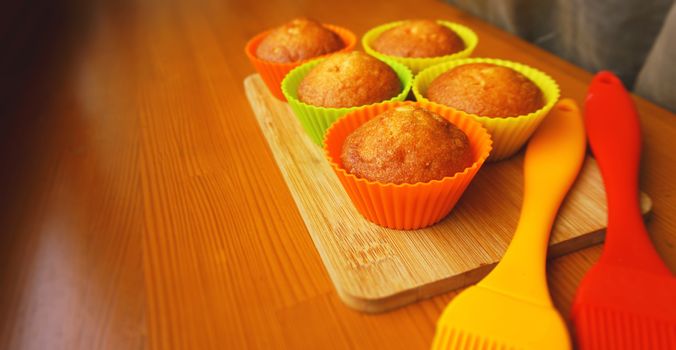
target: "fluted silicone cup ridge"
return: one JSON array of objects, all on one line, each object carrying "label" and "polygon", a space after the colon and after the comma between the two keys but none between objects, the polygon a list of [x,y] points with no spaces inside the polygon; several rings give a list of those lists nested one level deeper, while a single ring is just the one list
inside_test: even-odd
[{"label": "fluted silicone cup ridge", "polygon": [[448,106],[436,107],[441,109],[448,108],[473,118],[481,123],[491,135],[493,142],[493,150],[488,160],[496,161],[508,158],[520,150],[547,115],[555,103],[559,100],[560,92],[558,85],[550,76],[536,69],[523,64],[505,60],[486,58],[466,58],[442,63],[428,68],[422,71],[415,77],[412,88],[415,98],[425,106],[438,105],[425,97],[427,89],[434,79],[453,68],[462,65],[472,63],[489,63],[510,68],[521,73],[532,81],[542,90],[545,101],[544,106],[538,110],[528,114],[514,117],[491,117],[481,116],[460,111]]},{"label": "fluted silicone cup ridge", "polygon": [[[330,108],[314,106],[300,101],[297,93],[298,87],[303,79],[321,60],[315,60],[306,63],[292,70],[285,78],[282,82],[282,90],[292,110],[300,122],[303,128],[310,137],[313,142],[321,146],[324,139],[325,132],[333,122],[347,113],[366,106],[357,106],[346,108]],[[402,89],[399,94],[388,100],[376,103],[377,104],[394,101],[402,101],[406,99],[410,90],[413,78],[413,75],[407,67],[399,63],[387,59],[382,61],[390,66],[394,71],[400,80]]]},{"label": "fluted silicone cup ridge", "polygon": [[470,56],[478,44],[478,37],[474,31],[467,27],[453,22],[438,20],[437,23],[450,29],[456,33],[461,38],[465,45],[464,49],[458,52],[447,55],[434,57],[414,58],[393,56],[381,53],[372,48],[371,43],[382,33],[387,30],[402,24],[405,21],[398,21],[385,24],[372,28],[362,37],[361,41],[365,51],[369,54],[380,59],[390,59],[406,65],[414,75],[426,68],[446,61],[464,58]]},{"label": "fluted silicone cup ridge", "polygon": [[467,134],[472,154],[472,164],[462,171],[443,179],[411,184],[397,184],[376,182],[361,178],[349,173],[344,169],[340,156],[345,138],[365,122],[390,109],[405,105],[422,106],[416,102],[408,101],[404,102],[391,102],[369,106],[350,112],[335,122],[327,131],[324,144],[325,155],[331,166],[358,212],[368,220],[378,225],[390,228],[408,230],[424,228],[440,221],[450,213],[490,153],[492,141],[489,134],[479,123],[464,115],[448,109],[438,110],[438,114],[450,121]]},{"label": "fluted silicone cup ridge", "polygon": [[336,53],[353,51],[357,41],[355,34],[349,30],[335,25],[327,24],[322,24],[327,28],[336,33],[344,43],[344,47],[337,51],[320,56],[296,62],[288,63],[282,63],[272,62],[261,59],[256,56],[256,51],[258,46],[272,30],[269,30],[258,34],[248,41],[245,47],[245,52],[248,58],[265,83],[273,96],[282,101],[286,101],[281,89],[281,83],[285,76],[293,69],[309,61],[320,58],[324,58],[328,56]]}]

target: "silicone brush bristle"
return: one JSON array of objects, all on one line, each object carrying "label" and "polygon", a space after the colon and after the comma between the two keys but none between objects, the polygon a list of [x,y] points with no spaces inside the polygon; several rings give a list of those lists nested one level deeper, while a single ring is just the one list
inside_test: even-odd
[{"label": "silicone brush bristle", "polygon": [[433,350],[458,349],[465,349],[469,350],[473,349],[480,350],[486,349],[495,350],[506,350],[517,349],[517,347],[511,346],[503,342],[468,331],[450,327],[444,327],[444,329],[440,329],[435,337],[432,347]]},{"label": "silicone brush bristle", "polygon": [[668,320],[661,320],[645,315],[607,307],[602,307],[589,304],[580,305],[574,322],[577,338],[578,349],[676,349],[676,326]]}]

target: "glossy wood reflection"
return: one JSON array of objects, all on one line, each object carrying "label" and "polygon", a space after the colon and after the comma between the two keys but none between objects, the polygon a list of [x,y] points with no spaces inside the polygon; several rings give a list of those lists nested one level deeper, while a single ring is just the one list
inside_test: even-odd
[{"label": "glossy wood reflection", "polygon": [[[5,77],[1,93],[0,210],[0,349],[277,348],[428,348],[439,312],[455,294],[449,293],[380,315],[366,315],[348,309],[339,300],[250,109],[243,90],[242,80],[253,71],[243,53],[244,43],[257,32],[302,14],[350,28],[359,36],[372,26],[396,19],[415,17],[452,19],[474,28],[481,39],[475,55],[519,60],[551,74],[561,85],[563,95],[582,101],[590,74],[439,2],[425,1],[412,7],[410,2],[372,1],[315,2],[222,0],[70,1],[55,4],[46,1],[9,6],[7,27],[0,27],[4,39],[8,27],[19,25],[2,61]],[[673,179],[676,167],[671,139],[676,137],[676,116],[637,98],[645,135],[642,188],[655,202],[649,229],[658,249],[673,270],[676,266],[676,199]],[[576,284],[601,251],[598,246],[553,261],[548,269],[551,287],[557,306],[567,314]]]}]

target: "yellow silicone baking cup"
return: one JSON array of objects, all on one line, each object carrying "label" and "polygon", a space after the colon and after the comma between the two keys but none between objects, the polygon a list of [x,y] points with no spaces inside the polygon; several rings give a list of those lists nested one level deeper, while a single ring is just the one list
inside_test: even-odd
[{"label": "yellow silicone baking cup", "polygon": [[406,102],[392,102],[369,106],[348,113],[333,124],[326,133],[324,148],[327,159],[355,207],[366,219],[378,225],[390,228],[411,230],[427,227],[441,220],[449,214],[483,164],[491,149],[491,138],[481,124],[462,114],[448,109],[433,111],[450,121],[467,135],[472,153],[472,164],[454,175],[427,182],[397,184],[372,181],[358,177],[346,171],[342,164],[341,155],[344,141],[352,132],[371,119],[388,110],[407,105],[421,107],[419,102],[404,101]]},{"label": "yellow silicone baking cup", "polygon": [[384,24],[371,29],[362,38],[362,45],[367,53],[381,59],[385,58],[390,59],[405,65],[415,74],[428,67],[448,61],[468,57],[476,47],[478,43],[478,37],[470,28],[456,23],[440,20],[436,22],[450,29],[456,33],[463,41],[465,45],[465,49],[456,53],[444,56],[420,58],[411,58],[386,55],[375,50],[371,47],[371,43],[382,33],[387,30],[399,25],[405,21],[400,21]]},{"label": "yellow silicone baking cup", "polygon": [[[317,59],[304,64],[292,70],[284,79],[281,85],[282,91],[292,110],[299,120],[302,126],[313,142],[321,146],[323,141],[325,132],[334,121],[351,111],[368,106],[358,106],[346,108],[329,108],[310,105],[300,101],[297,93],[298,87],[305,76],[318,64],[325,59]],[[410,90],[413,79],[411,71],[405,66],[399,63],[387,59],[381,60],[391,67],[395,72],[401,83],[402,89],[400,93],[394,97],[376,104],[395,101],[402,101],[406,99]]]},{"label": "yellow silicone baking cup", "polygon": [[[415,77],[412,88],[415,98],[425,106],[438,105],[425,97],[428,88],[432,81],[442,74],[457,66],[472,63],[489,63],[510,68],[521,73],[528,78],[542,90],[545,101],[544,106],[538,110],[529,114],[513,117],[488,117],[462,112],[480,122],[490,133],[493,141],[493,149],[488,161],[497,161],[510,157],[520,150],[536,129],[560,97],[560,91],[557,83],[548,75],[538,70],[520,63],[497,59],[485,58],[466,58],[442,63],[428,68],[422,71]],[[450,107],[445,106],[436,108],[448,108],[456,110]]]}]

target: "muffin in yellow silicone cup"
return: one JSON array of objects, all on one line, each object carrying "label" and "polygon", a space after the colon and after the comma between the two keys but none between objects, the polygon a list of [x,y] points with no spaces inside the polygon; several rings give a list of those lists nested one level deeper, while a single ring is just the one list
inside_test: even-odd
[{"label": "muffin in yellow silicone cup", "polygon": [[[487,161],[496,161],[509,158],[521,149],[560,97],[560,91],[557,83],[548,75],[538,70],[520,63],[497,59],[485,58],[469,58],[442,63],[428,68],[422,71],[415,77],[412,89],[416,100],[428,108],[439,109],[450,109],[456,112],[461,113],[473,118],[481,123],[491,135],[493,142],[493,150]],[[427,90],[431,83],[440,75],[458,66],[472,63],[488,63],[513,69],[515,71],[522,74],[535,84],[541,90],[544,101],[544,105],[539,109],[528,114],[511,117],[487,117],[468,113],[443,105],[433,102],[426,98]]]},{"label": "muffin in yellow silicone cup", "polygon": [[435,57],[425,57],[419,58],[401,57],[384,54],[377,51],[370,44],[384,32],[404,23],[404,21],[393,22],[381,25],[371,29],[363,36],[361,41],[365,51],[370,54],[380,59],[389,59],[404,64],[411,70],[414,75],[426,68],[444,62],[468,57],[476,47],[478,43],[478,37],[470,28],[453,22],[438,20],[437,23],[445,27],[450,29],[461,38],[465,46],[463,50],[452,54]]},{"label": "muffin in yellow silicone cup", "polygon": [[257,35],[248,41],[245,47],[245,52],[248,58],[267,86],[273,96],[282,101],[286,101],[281,89],[281,83],[285,76],[293,69],[309,61],[337,53],[353,51],[357,41],[354,33],[347,29],[335,25],[327,24],[321,24],[325,27],[337,34],[345,46],[340,50],[316,57],[311,58],[296,62],[286,63],[271,62],[257,57],[256,52],[261,43],[274,29],[268,30]]},{"label": "muffin in yellow silicone cup", "polygon": [[[282,82],[282,91],[295,115],[299,120],[302,126],[314,143],[321,146],[324,138],[325,132],[333,122],[347,113],[357,109],[364,108],[365,106],[344,107],[340,108],[326,107],[321,107],[309,104],[301,101],[298,96],[298,90],[299,86],[305,77],[317,64],[321,63],[324,59],[318,59],[306,63],[294,69],[286,76]],[[394,71],[398,78],[401,85],[401,91],[393,97],[387,100],[374,103],[379,104],[388,102],[405,100],[410,90],[413,79],[413,75],[407,67],[399,63],[388,60],[381,60],[386,64]]]},{"label": "muffin in yellow silicone cup", "polygon": [[473,178],[479,170],[490,152],[492,143],[489,134],[479,123],[461,113],[445,108],[437,111],[433,111],[452,123],[466,134],[469,141],[471,153],[471,165],[451,176],[426,182],[394,184],[371,181],[347,172],[341,159],[341,152],[346,139],[351,133],[368,121],[388,110],[403,106],[421,107],[421,103],[406,101],[404,102],[391,102],[369,106],[350,112],[335,122],[326,133],[324,148],[327,159],[358,212],[368,220],[378,225],[390,228],[404,230],[420,229],[437,223],[450,213]]}]

